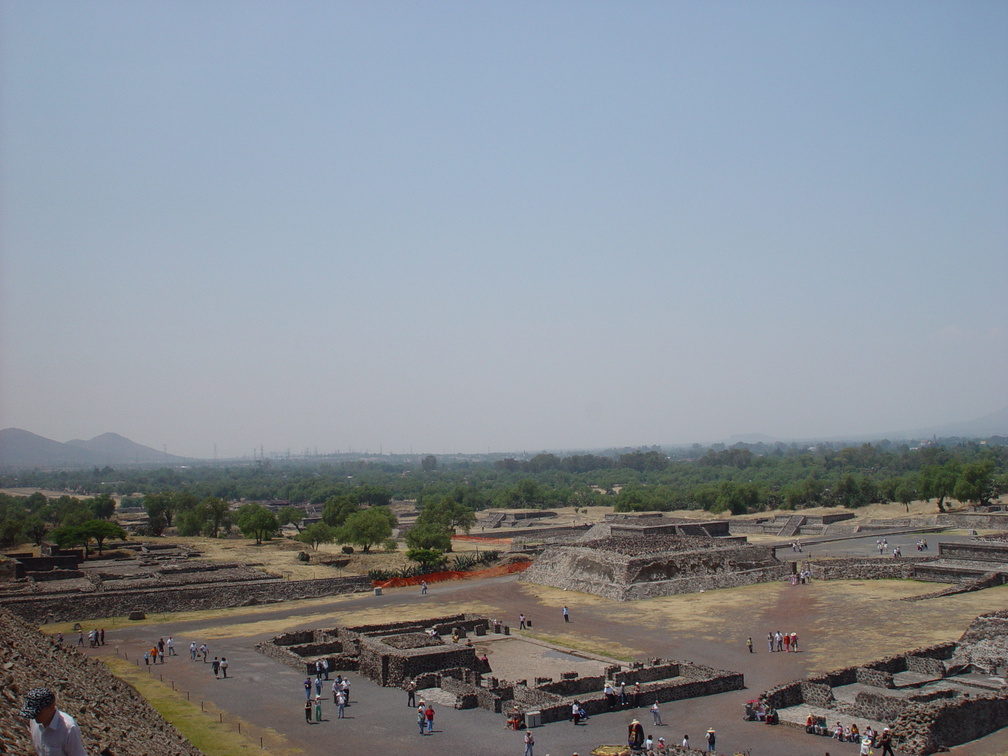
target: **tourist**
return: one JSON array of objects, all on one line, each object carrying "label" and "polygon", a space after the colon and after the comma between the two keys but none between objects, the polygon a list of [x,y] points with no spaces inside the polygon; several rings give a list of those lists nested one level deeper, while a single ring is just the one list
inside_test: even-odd
[{"label": "tourist", "polygon": [[329,681],[330,666],[329,658],[325,658],[323,661],[324,680]]},{"label": "tourist", "polygon": [[767,638],[768,642],[768,649],[770,653],[774,652],[774,638],[772,632],[768,634]]},{"label": "tourist", "polygon": [[657,742],[656,753],[660,756],[664,756],[668,752],[664,737],[659,737]]},{"label": "tourist", "polygon": [[62,645],[64,641],[64,637],[62,631],[59,631],[57,634],[56,641],[57,645],[61,646]]},{"label": "tourist", "polygon": [[212,662],[212,671],[215,678],[218,678],[219,674],[220,664],[218,657],[215,656]]},{"label": "tourist", "polygon": [[784,633],[782,638],[783,642],[783,648],[784,652],[790,652],[790,636],[788,633]]},{"label": "tourist", "polygon": [[603,691],[606,700],[607,706],[610,709],[614,708],[616,699],[614,690],[612,684],[606,680]]},{"label": "tourist", "polygon": [[311,724],[312,722],[312,705],[310,697],[306,699],[304,707],[305,719],[306,723]]},{"label": "tourist", "polygon": [[[173,639],[171,635],[169,635],[166,643],[168,654],[169,655],[173,656],[177,655],[174,646]],[[102,630],[102,642],[104,645],[104,630]]]},{"label": "tourist", "polygon": [[571,711],[571,717],[574,724],[576,727],[580,722],[580,705],[578,701],[574,700],[572,704]]},{"label": "tourist", "polygon": [[319,695],[321,693],[322,683],[321,676],[315,678],[314,685],[316,695]]},{"label": "tourist", "polygon": [[156,665],[158,661],[158,650],[156,645],[151,648],[150,652],[152,663]]},{"label": "tourist", "polygon": [[311,696],[311,691],[312,685],[310,677],[306,677],[303,683],[303,687],[306,695],[306,700],[310,700]]},{"label": "tourist", "polygon": [[351,702],[350,697],[350,685],[348,677],[344,677],[341,682],[340,688],[344,695],[345,699],[345,704],[348,708]]},{"label": "tourist", "polygon": [[792,652],[798,652],[798,636],[797,632],[792,632],[790,640],[791,640],[791,646]]},{"label": "tourist", "polygon": [[653,737],[650,733],[646,737],[644,744],[644,749],[647,754],[653,753]]},{"label": "tourist", "polygon": [[650,709],[652,714],[653,720],[653,724],[656,726],[663,726],[659,705],[657,699],[656,699]]},{"label": "tourist", "polygon": [[620,682],[619,693],[620,706],[623,707],[627,706],[628,700],[626,690],[625,682]]},{"label": "tourist", "polygon": [[428,591],[428,586],[426,580],[421,581],[421,595],[426,595]]},{"label": "tourist", "polygon": [[843,737],[843,727],[839,721],[836,724],[832,737],[833,739],[837,739],[838,741],[842,741]]},{"label": "tourist", "polygon": [[165,642],[163,638],[159,638],[158,645],[157,643],[159,655],[163,663],[164,658],[165,654]]},{"label": "tourist", "polygon": [[427,729],[428,733],[433,733],[434,720],[435,712],[432,704],[428,704],[424,712],[425,717],[427,724]]},{"label": "tourist", "polygon": [[707,752],[712,752],[716,751],[716,732],[713,728],[709,728],[706,734],[707,748]]},{"label": "tourist", "polygon": [[754,653],[753,646],[753,642],[751,637],[750,636],[747,640],[747,646],[749,653]]},{"label": "tourist", "polygon": [[533,756],[534,738],[530,730],[526,730],[524,737],[524,747],[523,756]]},{"label": "tourist", "polygon": [[776,645],[776,649],[779,653],[783,651],[783,637],[782,633],[778,630],[775,635]]},{"label": "tourist", "polygon": [[523,630],[526,629],[526,619],[524,614],[523,613],[519,615],[519,629]]},{"label": "tourist", "polygon": [[636,708],[640,705],[641,686],[639,681],[635,681],[634,685],[633,694],[633,707]]},{"label": "tourist", "polygon": [[220,665],[220,669],[222,673],[223,678],[227,679],[228,662],[226,657],[221,657]]},{"label": "tourist", "polygon": [[882,748],[882,752],[881,756],[895,756],[892,747],[892,740],[889,727],[885,727],[883,730],[880,741],[880,747]]},{"label": "tourist", "polygon": [[690,749],[690,745],[689,738],[688,734],[684,734],[683,739],[681,743],[681,747],[686,750]]},{"label": "tourist", "polygon": [[322,720],[322,700],[321,695],[316,695],[314,699],[315,721],[320,723]]},{"label": "tourist", "polygon": [[99,632],[100,639],[99,640],[99,645],[105,646],[105,630],[103,627]]},{"label": "tourist", "polygon": [[71,716],[59,710],[55,704],[55,695],[47,686],[29,690],[19,713],[21,717],[28,719],[31,736],[37,756],[86,756],[79,727]]},{"label": "tourist", "polygon": [[83,644],[83,631],[79,629],[78,634],[78,639],[77,646],[82,648]]},{"label": "tourist", "polygon": [[633,751],[638,751],[642,748],[644,741],[644,730],[642,725],[637,719],[633,719],[628,726],[628,745]]},{"label": "tourist", "polygon": [[415,696],[416,686],[415,682],[411,679],[407,679],[405,686],[408,696],[408,706],[412,707],[416,706],[416,700]]},{"label": "tourist", "polygon": [[190,645],[190,651],[191,661],[195,661],[197,654],[197,646],[195,642],[196,641],[192,641]]},{"label": "tourist", "polygon": [[568,606],[564,605],[562,610],[564,621],[565,623],[569,623],[569,611]]},{"label": "tourist", "polygon": [[426,734],[425,730],[426,728],[426,721],[424,709],[422,705],[417,709],[417,721],[419,728],[420,733],[422,736]]},{"label": "tourist", "polygon": [[866,735],[861,739],[859,751],[859,756],[870,756],[871,752],[872,744],[872,739]]}]

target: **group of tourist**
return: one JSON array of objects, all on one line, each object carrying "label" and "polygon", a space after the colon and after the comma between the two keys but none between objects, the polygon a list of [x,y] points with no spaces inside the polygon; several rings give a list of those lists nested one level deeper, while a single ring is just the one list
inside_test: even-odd
[{"label": "group of tourist", "polygon": [[432,704],[421,700],[417,707],[417,722],[419,729],[421,735],[433,734],[435,711]]},{"label": "group of tourist", "polygon": [[799,585],[799,584],[804,585],[811,582],[812,576],[811,566],[805,566],[800,570],[791,574],[790,577],[790,582],[792,586]]},{"label": "group of tourist", "polygon": [[[314,682],[310,676],[306,676],[303,682],[303,687],[305,694],[305,704],[304,709],[306,723],[312,724],[312,715],[314,710],[314,722],[323,722],[322,711],[322,682],[329,679],[326,673],[329,667],[328,662],[322,667],[316,665],[316,674]],[[345,709],[350,706],[350,683],[348,678],[339,673],[332,682],[331,690],[332,694],[332,699],[337,710],[337,719],[345,718]],[[311,694],[314,688],[314,696]]]},{"label": "group of tourist", "polygon": [[797,632],[783,633],[779,631],[768,633],[767,639],[768,643],[768,650],[771,652],[798,652],[798,636]]},{"label": "group of tourist", "polygon": [[192,641],[189,648],[191,661],[196,661],[199,657],[203,663],[207,662],[209,651],[208,646],[204,643],[198,646],[194,641]]},{"label": "group of tourist", "polygon": [[[665,756],[674,753],[674,748],[666,744],[665,737],[658,737],[656,741],[651,734],[646,735],[643,726],[637,719],[633,719],[628,726],[627,744],[633,756]],[[706,750],[713,753],[716,749],[716,730],[712,727],[705,732]],[[690,746],[689,735],[685,734],[680,745],[682,749],[689,750]]]},{"label": "group of tourist", "polygon": [[863,734],[855,722],[845,726],[838,720],[832,729],[827,726],[824,718],[815,716],[809,712],[805,727],[807,733],[821,735],[829,735],[840,742],[853,743],[860,746],[859,753],[865,756],[869,756],[873,749],[882,748],[882,756],[893,756],[892,739],[889,727],[884,727],[880,733],[867,724]]}]

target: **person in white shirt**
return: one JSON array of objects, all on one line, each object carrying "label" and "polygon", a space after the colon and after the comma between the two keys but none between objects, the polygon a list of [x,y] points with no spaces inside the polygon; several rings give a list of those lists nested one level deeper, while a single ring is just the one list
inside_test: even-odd
[{"label": "person in white shirt", "polygon": [[55,694],[47,687],[40,687],[29,691],[20,711],[21,716],[30,720],[29,725],[34,746],[38,756],[86,756],[80,730],[71,716],[61,711],[55,706]]}]

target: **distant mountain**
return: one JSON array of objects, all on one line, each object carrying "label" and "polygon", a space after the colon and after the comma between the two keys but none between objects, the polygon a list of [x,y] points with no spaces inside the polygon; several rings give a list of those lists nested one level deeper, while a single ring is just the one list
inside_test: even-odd
[{"label": "distant mountain", "polygon": [[1008,436],[1008,406],[998,411],[975,420],[950,424],[917,430],[904,435],[915,438],[936,436],[940,438],[944,437],[979,438],[983,439],[995,436]]},{"label": "distant mountain", "polygon": [[11,468],[66,468],[100,466],[170,464],[177,464],[187,460],[134,442],[117,434],[107,433],[88,440],[74,440],[62,443],[16,428],[0,429],[0,467]]}]

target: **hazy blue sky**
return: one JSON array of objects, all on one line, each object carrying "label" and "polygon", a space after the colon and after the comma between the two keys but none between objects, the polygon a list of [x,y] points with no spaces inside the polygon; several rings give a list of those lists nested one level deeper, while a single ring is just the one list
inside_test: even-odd
[{"label": "hazy blue sky", "polygon": [[20,427],[61,441],[113,431],[168,452],[209,457],[287,450],[513,451],[712,441],[755,431],[787,439],[896,431],[980,417],[1008,403],[1008,2],[58,2],[11,0],[0,5],[0,224],[0,427]]}]

